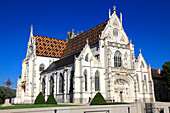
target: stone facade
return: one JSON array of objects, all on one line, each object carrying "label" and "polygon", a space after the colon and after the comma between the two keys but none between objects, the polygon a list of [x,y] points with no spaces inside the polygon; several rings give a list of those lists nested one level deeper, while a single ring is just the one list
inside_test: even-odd
[{"label": "stone facade", "polygon": [[[120,14],[120,20],[118,17],[115,10],[111,13],[109,9],[109,19],[101,24],[81,34],[78,34],[70,39],[66,42],[66,46],[61,57],[57,58],[38,56],[36,54],[35,47],[35,39],[31,30],[30,40],[28,44],[28,48],[30,47],[29,45],[32,44],[33,48],[32,54],[29,49],[28,50],[27,55],[22,64],[22,74],[20,79],[18,79],[17,96],[21,98],[22,102],[27,103],[33,103],[35,99],[39,92],[43,92],[45,99],[52,93],[53,93],[58,102],[85,103],[87,103],[89,97],[93,98],[98,91],[104,96],[106,100],[110,100],[114,97],[116,102],[133,102],[137,101],[144,102],[155,102],[154,92],[154,88],[151,73],[151,67],[147,65],[142,54],[140,49],[139,56],[135,59],[134,46],[128,38],[123,28],[122,23],[122,14]],[[41,63],[45,64],[45,71],[38,71]],[[20,88],[24,83],[26,88]],[[31,39],[34,41],[31,44]],[[49,60],[54,62],[50,63]]]}]

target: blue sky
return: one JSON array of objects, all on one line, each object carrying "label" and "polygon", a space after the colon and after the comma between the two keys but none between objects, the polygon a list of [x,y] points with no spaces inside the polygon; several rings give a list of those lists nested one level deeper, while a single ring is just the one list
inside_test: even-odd
[{"label": "blue sky", "polygon": [[170,20],[170,0],[108,0],[55,0],[0,0],[0,53],[0,86],[10,78],[14,84],[10,88],[16,88],[17,84],[17,78],[21,75],[21,71],[22,61],[26,56],[27,44],[29,37],[31,23],[34,27],[34,34],[37,35],[52,37],[53,38],[66,39],[66,35],[67,31],[71,31],[71,29],[75,29],[75,32],[80,31],[85,31],[99,24],[108,19],[108,12],[109,8],[112,9],[113,5],[116,5],[117,13],[118,17],[121,11],[123,15],[123,26],[126,33],[129,38],[135,46],[135,56],[137,57],[139,53],[139,48],[142,48],[142,53],[148,65],[151,64],[151,68],[161,68],[162,64],[166,61],[170,61]]}]

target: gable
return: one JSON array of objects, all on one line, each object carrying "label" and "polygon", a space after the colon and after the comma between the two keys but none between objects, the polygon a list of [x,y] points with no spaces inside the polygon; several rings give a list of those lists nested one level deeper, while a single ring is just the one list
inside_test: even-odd
[{"label": "gable", "polygon": [[38,36],[39,35],[34,35],[34,36],[36,40],[36,44],[35,42],[36,48],[36,55],[38,56],[53,57],[60,58],[62,56],[63,52],[64,48],[65,50],[66,44],[68,41],[61,40],[53,38]]},{"label": "gable", "polygon": [[122,26],[122,22],[121,20],[123,19],[119,19],[117,15],[115,14],[117,13],[113,13],[109,20],[107,25],[102,34],[102,37],[107,39],[107,40],[111,42],[115,42],[124,44],[128,44],[129,42],[128,38],[125,32],[124,31],[124,30]]}]

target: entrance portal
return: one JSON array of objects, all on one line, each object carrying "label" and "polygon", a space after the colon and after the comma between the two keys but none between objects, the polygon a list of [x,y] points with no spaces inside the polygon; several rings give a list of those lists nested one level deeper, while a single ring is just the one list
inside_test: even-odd
[{"label": "entrance portal", "polygon": [[115,97],[117,102],[124,102],[127,101],[125,102],[130,101],[131,97],[130,88],[130,84],[125,80],[121,78],[117,79],[114,81],[114,97]]}]

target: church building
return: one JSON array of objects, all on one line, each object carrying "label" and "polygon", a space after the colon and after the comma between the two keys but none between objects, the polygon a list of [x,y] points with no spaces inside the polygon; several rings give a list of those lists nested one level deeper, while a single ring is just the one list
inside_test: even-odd
[{"label": "church building", "polygon": [[136,57],[135,59],[134,46],[131,41],[126,34],[123,28],[122,21],[122,15],[120,12],[120,17],[117,17],[115,5],[113,8],[112,14],[109,8],[109,19],[85,32],[78,33],[80,32],[75,33],[74,30],[67,33],[67,39],[63,40],[52,38],[35,35],[33,35],[33,28],[31,25],[31,29],[26,57],[22,63],[22,72],[21,76],[18,80],[16,96],[21,99],[21,103],[34,103],[37,96],[41,91],[47,100],[50,93],[53,93],[56,100],[60,103],[87,103],[89,98],[89,97],[93,98],[97,92],[100,92],[107,101],[112,100],[113,97],[116,102],[155,102],[154,92],[154,88],[151,73],[151,66],[147,65],[142,54],[140,49],[137,59]]}]

